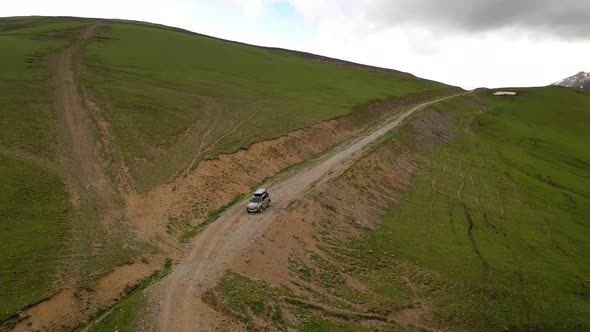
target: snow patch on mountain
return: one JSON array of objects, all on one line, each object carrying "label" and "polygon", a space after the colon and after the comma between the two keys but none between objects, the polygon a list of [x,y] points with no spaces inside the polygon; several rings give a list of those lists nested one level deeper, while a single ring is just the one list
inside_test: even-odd
[{"label": "snow patch on mountain", "polygon": [[553,85],[578,88],[590,90],[590,72],[581,72],[569,77],[553,83]]}]

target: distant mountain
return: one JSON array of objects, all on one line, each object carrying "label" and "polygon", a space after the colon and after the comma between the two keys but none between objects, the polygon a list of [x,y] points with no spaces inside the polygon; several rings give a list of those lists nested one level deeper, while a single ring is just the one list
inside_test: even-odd
[{"label": "distant mountain", "polygon": [[581,88],[581,89],[590,90],[590,72],[580,72],[577,74],[569,77],[555,83],[553,85],[568,87]]}]

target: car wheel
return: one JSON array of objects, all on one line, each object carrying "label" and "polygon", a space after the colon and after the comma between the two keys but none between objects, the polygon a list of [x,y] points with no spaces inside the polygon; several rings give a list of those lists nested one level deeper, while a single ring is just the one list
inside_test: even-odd
[{"label": "car wheel", "polygon": [[269,200],[267,208],[268,207],[272,206],[271,205],[271,200]]}]

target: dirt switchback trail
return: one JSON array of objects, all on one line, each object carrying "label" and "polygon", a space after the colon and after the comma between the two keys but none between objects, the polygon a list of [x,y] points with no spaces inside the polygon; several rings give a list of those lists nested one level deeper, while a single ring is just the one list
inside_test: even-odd
[{"label": "dirt switchback trail", "polygon": [[208,288],[214,286],[216,281],[235,257],[244,250],[276,220],[289,203],[298,199],[318,184],[336,177],[350,167],[374,141],[396,127],[407,117],[416,111],[432,104],[455,96],[451,96],[421,104],[397,116],[386,121],[379,126],[368,130],[362,135],[341,145],[309,166],[283,175],[274,180],[268,186],[272,196],[272,206],[263,213],[249,215],[245,213],[244,201],[238,204],[224,213],[214,222],[206,227],[199,235],[194,238],[181,261],[174,270],[154,291],[154,296],[159,298],[155,302],[159,303],[159,331],[210,331],[218,328],[220,315],[202,301],[201,297]]}]

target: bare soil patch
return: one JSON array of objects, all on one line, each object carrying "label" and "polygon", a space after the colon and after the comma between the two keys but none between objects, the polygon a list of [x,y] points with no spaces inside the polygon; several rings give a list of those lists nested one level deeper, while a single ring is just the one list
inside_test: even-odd
[{"label": "bare soil patch", "polygon": [[114,271],[98,281],[91,289],[66,289],[51,298],[32,307],[24,313],[21,321],[15,326],[14,331],[58,331],[75,329],[89,316],[93,315],[98,309],[108,307],[124,294],[125,290],[147,277],[154,271],[162,267],[164,261],[164,257],[154,257],[148,262],[117,267]]}]

